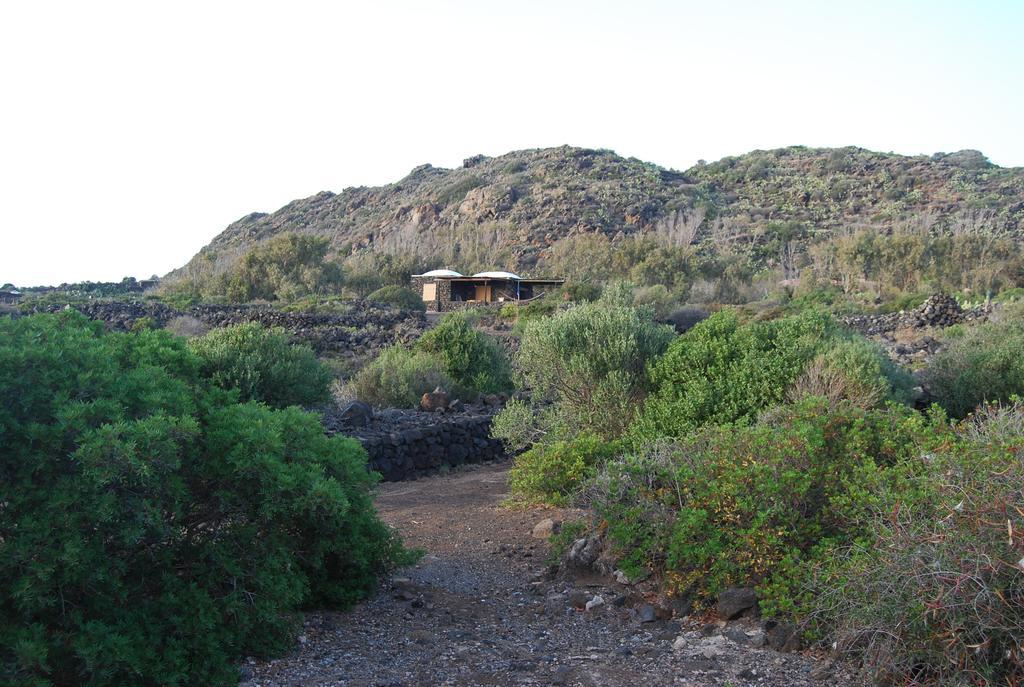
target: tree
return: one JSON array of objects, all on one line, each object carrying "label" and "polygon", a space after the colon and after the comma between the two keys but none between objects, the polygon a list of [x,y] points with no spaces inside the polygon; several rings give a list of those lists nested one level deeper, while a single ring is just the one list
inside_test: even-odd
[{"label": "tree", "polygon": [[329,244],[329,239],[304,234],[286,233],[274,237],[250,250],[231,271],[221,277],[221,290],[230,300],[238,302],[257,300],[290,300],[312,294],[318,295],[340,288],[342,280],[341,268],[337,263],[325,260]]}]

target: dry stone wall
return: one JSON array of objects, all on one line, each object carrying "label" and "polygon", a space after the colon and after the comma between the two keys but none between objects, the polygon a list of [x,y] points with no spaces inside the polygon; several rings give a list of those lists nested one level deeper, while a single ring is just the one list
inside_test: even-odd
[{"label": "dry stone wall", "polygon": [[963,323],[984,320],[989,315],[989,309],[985,306],[964,310],[954,298],[945,294],[937,294],[930,297],[919,307],[911,310],[877,315],[854,315],[843,318],[843,323],[851,329],[867,336],[884,334],[906,329],[941,328]]},{"label": "dry stone wall", "polygon": [[386,481],[398,481],[417,478],[459,465],[500,460],[508,457],[503,444],[490,436],[492,414],[479,410],[469,410],[459,413],[432,413],[391,409],[380,411],[367,420],[362,420],[354,426],[343,418],[340,413],[328,412],[324,414],[324,426],[329,435],[339,433],[358,439],[368,453],[370,469],[379,472]]},{"label": "dry stone wall", "polygon": [[297,341],[308,345],[318,353],[334,353],[363,355],[397,342],[407,343],[416,339],[426,327],[426,317],[419,312],[397,310],[384,305],[366,301],[353,301],[346,313],[285,312],[265,306],[225,305],[201,305],[179,310],[158,302],[96,301],[66,306],[57,304],[40,307],[39,311],[56,312],[70,306],[92,319],[104,321],[111,329],[128,330],[141,318],[151,318],[157,327],[163,327],[173,320],[183,316],[193,317],[209,328],[223,327],[248,322],[256,322],[268,327],[281,327],[291,333]]}]

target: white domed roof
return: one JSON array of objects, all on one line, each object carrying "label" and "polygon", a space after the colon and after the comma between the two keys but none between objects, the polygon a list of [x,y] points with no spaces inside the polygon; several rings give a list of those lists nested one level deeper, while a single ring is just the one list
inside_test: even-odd
[{"label": "white domed roof", "polygon": [[428,277],[462,277],[463,275],[455,271],[447,269],[435,269],[437,270],[432,270],[417,276]]},{"label": "white domed roof", "polygon": [[471,275],[474,277],[521,280],[521,277],[513,273],[505,271],[486,271]]}]

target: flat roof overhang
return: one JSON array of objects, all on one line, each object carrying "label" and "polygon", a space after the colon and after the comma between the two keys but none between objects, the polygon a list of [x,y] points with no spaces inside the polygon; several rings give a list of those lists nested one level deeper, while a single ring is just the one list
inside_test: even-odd
[{"label": "flat roof overhang", "polygon": [[439,281],[442,280],[457,282],[514,282],[522,284],[561,284],[566,281],[563,279],[517,279],[505,278],[483,277],[448,277],[435,277],[434,279]]}]

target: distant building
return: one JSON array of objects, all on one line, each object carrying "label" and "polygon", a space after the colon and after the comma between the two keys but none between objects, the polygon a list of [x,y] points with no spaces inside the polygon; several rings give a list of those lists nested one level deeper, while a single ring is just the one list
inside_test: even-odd
[{"label": "distant building", "polygon": [[16,304],[22,296],[21,292],[11,284],[4,284],[0,289],[0,304]]},{"label": "distant building", "polygon": [[529,301],[560,287],[564,283],[564,279],[525,279],[509,272],[499,271],[481,272],[471,276],[465,276],[452,270],[441,269],[411,276],[411,289],[420,294],[429,311],[444,312],[470,307],[495,303]]}]

